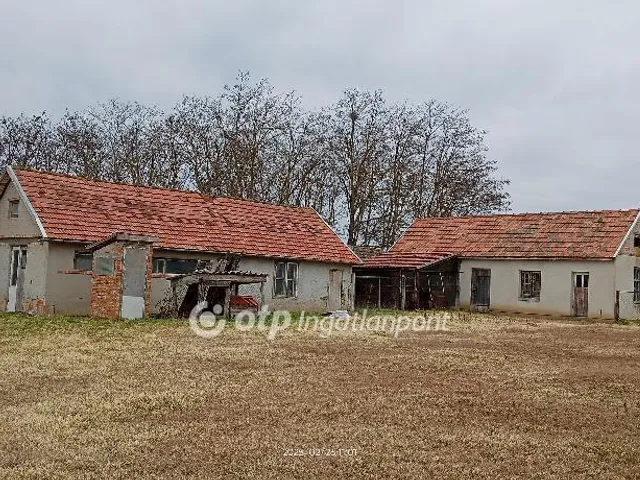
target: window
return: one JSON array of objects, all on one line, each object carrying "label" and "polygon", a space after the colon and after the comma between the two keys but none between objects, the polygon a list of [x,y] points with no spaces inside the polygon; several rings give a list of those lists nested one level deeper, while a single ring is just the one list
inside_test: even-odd
[{"label": "window", "polygon": [[297,294],[298,264],[294,262],[276,262],[275,267],[274,290],[274,297],[295,297]]},{"label": "window", "polygon": [[635,267],[637,268],[634,268],[634,302],[636,303],[640,303],[640,268]]},{"label": "window", "polygon": [[83,252],[76,252],[74,256],[73,263],[73,269],[76,270],[88,271],[92,270],[93,266],[93,256],[91,253]]},{"label": "window", "polygon": [[19,200],[10,200],[9,203],[9,218],[18,218],[19,214]]},{"label": "window", "polygon": [[587,273],[583,273],[579,274],[575,274],[575,287],[578,288],[588,288],[589,286],[589,274]]},{"label": "window", "polygon": [[541,284],[541,272],[537,271],[520,271],[520,300],[540,300]]},{"label": "window", "polygon": [[153,258],[153,273],[168,274],[183,274],[192,273],[196,268],[199,260],[193,259],[158,258]]},{"label": "window", "polygon": [[154,260],[153,258],[153,263],[152,272],[155,273],[166,273],[166,260],[163,258],[155,258]]}]

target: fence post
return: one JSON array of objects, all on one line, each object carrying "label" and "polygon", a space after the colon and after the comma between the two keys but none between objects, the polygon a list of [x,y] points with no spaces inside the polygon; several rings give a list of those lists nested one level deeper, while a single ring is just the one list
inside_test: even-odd
[{"label": "fence post", "polygon": [[620,291],[616,290],[615,298],[614,313],[614,318],[616,322],[618,322],[620,318]]}]

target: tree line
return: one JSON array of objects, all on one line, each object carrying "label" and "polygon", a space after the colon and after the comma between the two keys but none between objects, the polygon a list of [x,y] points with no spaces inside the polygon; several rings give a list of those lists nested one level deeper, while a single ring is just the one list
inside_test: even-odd
[{"label": "tree line", "polygon": [[432,99],[419,104],[387,102],[380,91],[346,90],[335,104],[311,112],[303,109],[299,95],[277,93],[268,80],[253,81],[248,73],[239,73],[235,84],[226,86],[219,95],[210,97],[186,96],[169,111],[138,103],[112,100],[81,111],[67,112],[55,122],[46,114],[0,118],[0,164],[74,174],[90,178],[197,190],[203,193],[313,207],[352,245],[390,246],[415,217],[475,214],[509,209],[508,181],[497,176],[496,162],[487,157],[486,132],[471,125],[467,112]]}]

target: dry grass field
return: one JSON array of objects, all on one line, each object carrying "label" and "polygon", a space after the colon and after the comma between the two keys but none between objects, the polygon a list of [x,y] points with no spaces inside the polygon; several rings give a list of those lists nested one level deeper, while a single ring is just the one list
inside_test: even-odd
[{"label": "dry grass field", "polygon": [[89,319],[0,316],[0,477],[15,478],[392,478],[640,478],[640,328],[633,326],[471,315],[450,321],[446,332],[405,333],[398,338],[376,333],[343,333],[323,340],[317,333],[288,332],[269,342],[262,333],[227,330],[211,341],[194,336],[186,324],[176,321],[123,322]]}]

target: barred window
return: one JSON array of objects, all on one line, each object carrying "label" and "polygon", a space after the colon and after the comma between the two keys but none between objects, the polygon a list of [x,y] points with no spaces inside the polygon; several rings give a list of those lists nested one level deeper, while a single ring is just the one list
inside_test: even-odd
[{"label": "barred window", "polygon": [[636,303],[640,303],[640,268],[635,267],[637,268],[634,268],[634,302]]},{"label": "barred window", "polygon": [[536,300],[540,300],[541,284],[541,271],[520,271],[520,300],[528,300],[532,299]]}]

